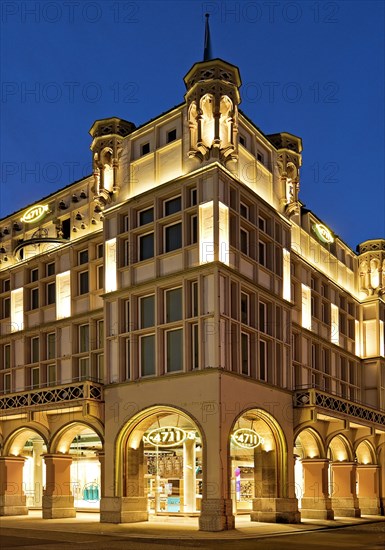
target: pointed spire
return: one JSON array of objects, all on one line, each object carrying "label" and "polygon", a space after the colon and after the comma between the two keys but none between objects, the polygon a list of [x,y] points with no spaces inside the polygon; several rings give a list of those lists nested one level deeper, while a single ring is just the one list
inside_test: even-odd
[{"label": "pointed spire", "polygon": [[207,61],[213,59],[212,52],[209,23],[209,15],[207,12],[205,15],[206,19],[205,28],[204,51],[204,57],[203,61]]}]

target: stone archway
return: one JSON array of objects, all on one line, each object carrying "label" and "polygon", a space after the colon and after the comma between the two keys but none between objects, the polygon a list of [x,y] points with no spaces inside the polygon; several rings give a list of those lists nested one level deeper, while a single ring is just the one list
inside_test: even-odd
[{"label": "stone archway", "polygon": [[334,513],[331,506],[331,501],[329,493],[329,459],[326,458],[324,445],[321,437],[315,429],[311,428],[304,428],[298,434],[295,440],[295,454],[296,458],[295,469],[295,479],[301,512],[301,517],[312,519],[334,519]]},{"label": "stone archway", "polygon": [[46,479],[46,485],[43,497],[43,518],[49,519],[63,517],[74,517],[77,510],[98,510],[101,492],[101,464],[103,456],[103,438],[101,430],[85,422],[76,421],[63,426],[52,436],[50,452],[44,456],[47,470]]},{"label": "stone archway", "polygon": [[24,427],[16,430],[9,435],[4,442],[3,454],[0,458],[0,475],[2,482],[0,489],[0,515],[22,515],[27,514],[29,508],[40,508],[42,504],[42,494],[45,481],[45,472],[43,455],[47,450],[47,434],[34,427]]},{"label": "stone archway", "polygon": [[376,457],[374,449],[371,443],[366,440],[362,440],[357,446],[355,451],[357,463],[357,476],[358,480],[357,487],[357,491],[360,509],[362,514],[369,515],[375,515],[380,514],[380,508],[379,481],[380,469],[376,461]]},{"label": "stone archway", "polygon": [[328,444],[328,457],[331,461],[329,475],[332,506],[335,516],[350,517],[360,517],[361,513],[357,496],[357,465],[354,460],[352,447],[346,437],[343,434],[333,435]]},{"label": "stone archway", "polygon": [[112,502],[110,498],[101,499],[101,521],[121,523],[126,522],[146,521],[151,514],[158,515],[200,515],[204,481],[204,443],[201,430],[196,421],[186,412],[171,406],[154,406],[136,414],[121,430],[116,440],[115,481],[115,512],[110,511],[109,506]]},{"label": "stone archway", "polygon": [[249,409],[241,413],[234,422],[229,439],[229,452],[231,460],[231,473],[230,478],[233,507],[235,514],[250,513],[251,521],[298,523],[300,519],[296,498],[288,498],[287,475],[287,446],[283,431],[279,424],[272,415],[261,409]]}]

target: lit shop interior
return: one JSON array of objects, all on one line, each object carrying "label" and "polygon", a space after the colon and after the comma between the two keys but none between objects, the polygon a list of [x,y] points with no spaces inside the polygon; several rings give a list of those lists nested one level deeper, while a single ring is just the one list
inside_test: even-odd
[{"label": "lit shop interior", "polygon": [[[71,471],[71,491],[74,497],[74,504],[76,510],[99,510],[100,504],[100,495],[101,473],[98,452],[103,448],[100,439],[93,430],[86,428],[73,438],[68,451],[72,458]],[[42,507],[42,495],[46,480],[46,469],[43,455],[48,452],[46,446],[41,437],[37,436],[27,440],[20,454],[26,459],[24,464],[23,475],[24,491],[27,498],[27,506],[32,509]]]}]

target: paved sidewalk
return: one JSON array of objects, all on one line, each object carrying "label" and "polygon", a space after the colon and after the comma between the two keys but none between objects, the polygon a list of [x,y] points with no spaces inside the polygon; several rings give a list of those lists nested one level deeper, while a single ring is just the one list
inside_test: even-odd
[{"label": "paved sidewalk", "polygon": [[153,517],[150,521],[131,524],[108,524],[99,522],[99,514],[78,512],[76,518],[65,519],[45,520],[41,519],[41,511],[30,511],[28,516],[0,517],[0,535],[2,527],[16,530],[31,529],[50,531],[96,534],[146,540],[150,539],[163,540],[208,540],[212,539],[219,540],[253,539],[320,530],[338,528],[376,522],[385,522],[385,516],[365,516],[361,518],[338,518],[334,521],[320,520],[302,520],[302,524],[278,524],[250,522],[249,516],[241,516],[236,518],[236,526],[235,530],[211,533],[198,531],[198,518],[162,517]]}]

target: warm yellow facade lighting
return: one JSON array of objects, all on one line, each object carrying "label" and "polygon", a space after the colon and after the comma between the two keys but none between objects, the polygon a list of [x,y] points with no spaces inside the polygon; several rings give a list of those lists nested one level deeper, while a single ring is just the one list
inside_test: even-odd
[{"label": "warm yellow facade lighting", "polygon": [[19,288],[11,291],[11,332],[15,332],[23,330],[24,326],[24,316],[23,293],[23,288]]},{"label": "warm yellow facade lighting", "polygon": [[307,328],[305,329],[311,330],[311,288],[306,285],[302,283],[302,327]]},{"label": "warm yellow facade lighting", "polygon": [[70,270],[65,272],[61,273],[56,276],[56,319],[68,318],[71,314],[71,293],[70,274]]},{"label": "warm yellow facade lighting", "polygon": [[214,205],[213,200],[199,205],[199,263],[202,264],[214,261]]},{"label": "warm yellow facade lighting", "polygon": [[105,266],[105,288],[106,292],[114,292],[117,288],[117,272],[116,265],[117,267],[116,254],[116,238],[108,240],[105,244],[106,251]]},{"label": "warm yellow facade lighting", "polygon": [[337,345],[339,345],[339,308],[335,304],[331,304],[331,342]]},{"label": "warm yellow facade lighting", "polygon": [[229,210],[227,206],[220,202],[219,203],[219,260],[229,266],[230,255],[229,244]]},{"label": "warm yellow facade lighting", "polygon": [[291,301],[291,270],[290,257],[290,253],[287,249],[283,248],[283,299],[288,300],[286,301]]}]

